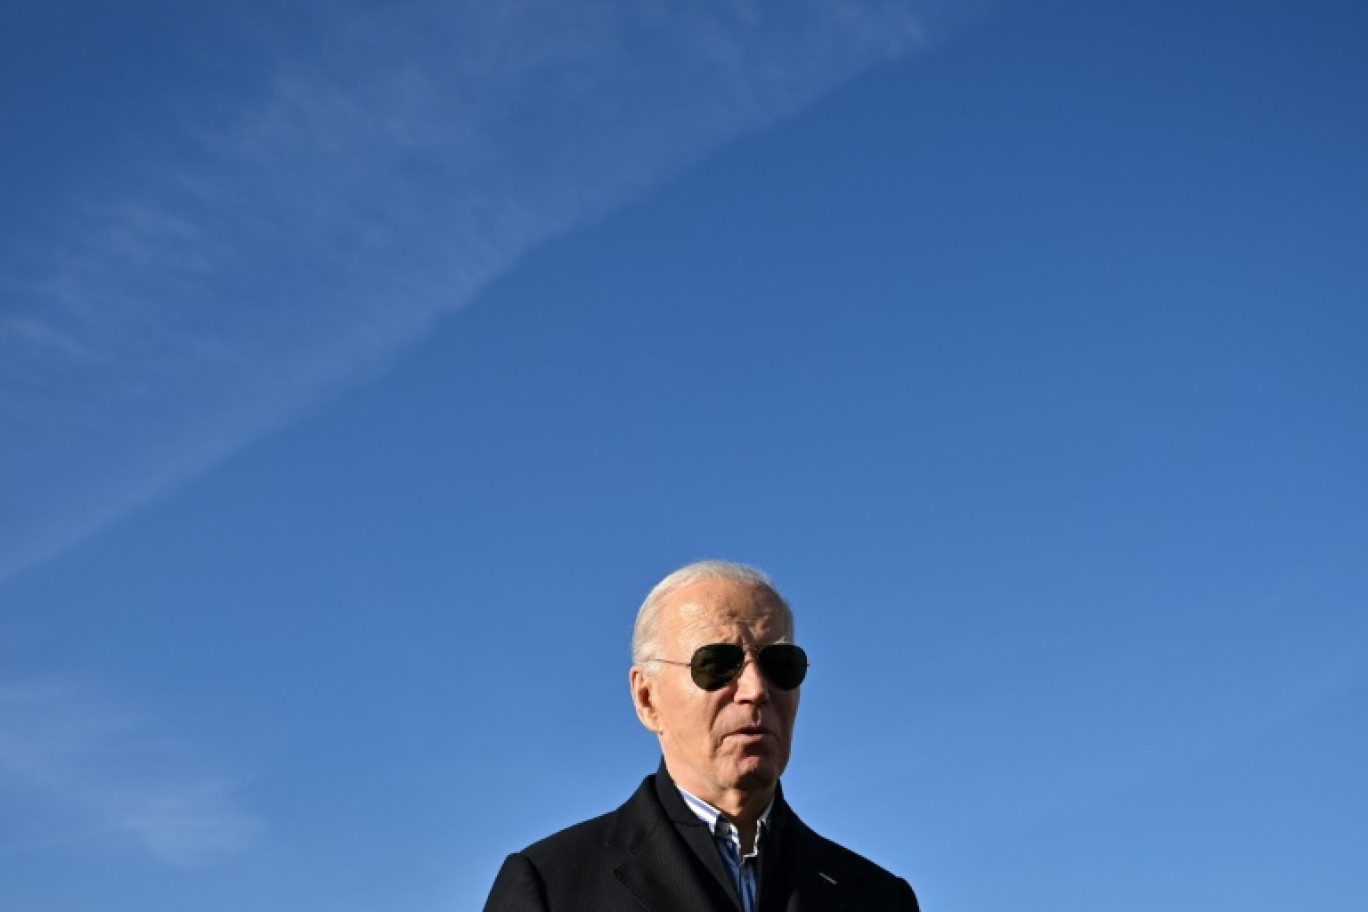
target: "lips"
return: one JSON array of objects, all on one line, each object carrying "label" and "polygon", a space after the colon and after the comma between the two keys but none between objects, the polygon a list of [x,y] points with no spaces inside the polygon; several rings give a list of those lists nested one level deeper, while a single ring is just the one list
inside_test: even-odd
[{"label": "lips", "polygon": [[775,736],[773,732],[761,726],[748,726],[736,729],[729,733],[729,735],[748,736],[761,736],[766,735]]}]

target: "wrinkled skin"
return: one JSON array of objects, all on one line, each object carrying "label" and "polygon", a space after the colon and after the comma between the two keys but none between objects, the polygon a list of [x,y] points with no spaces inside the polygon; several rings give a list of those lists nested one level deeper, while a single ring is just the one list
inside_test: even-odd
[{"label": "wrinkled skin", "polygon": [[771,643],[791,640],[791,618],[774,592],[762,586],[726,579],[706,579],[674,592],[661,607],[657,658],[687,662],[699,646],[715,643],[734,643],[748,647],[748,661],[738,679],[711,693],[694,685],[687,667],[657,663],[633,666],[630,677],[633,698],[641,724],[657,734],[668,771],[679,786],[723,811],[746,833],[770,801],[788,761],[800,690],[783,691],[770,684],[759,671],[754,650]]}]

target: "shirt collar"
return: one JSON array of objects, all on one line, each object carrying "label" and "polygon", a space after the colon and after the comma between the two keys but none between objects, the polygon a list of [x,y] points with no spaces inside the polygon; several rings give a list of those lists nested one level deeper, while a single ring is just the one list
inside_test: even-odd
[{"label": "shirt collar", "polygon": [[[739,832],[722,811],[675,784],[685,803],[690,809],[715,837],[728,839],[739,844]],[[760,844],[760,838],[769,827],[769,818],[774,806],[774,798],[770,802],[760,816],[758,823],[756,846]]]}]

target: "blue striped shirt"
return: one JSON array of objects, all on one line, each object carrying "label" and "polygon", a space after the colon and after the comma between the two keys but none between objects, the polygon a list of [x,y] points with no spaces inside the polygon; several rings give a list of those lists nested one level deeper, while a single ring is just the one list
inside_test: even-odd
[{"label": "blue striped shirt", "polygon": [[761,845],[768,826],[768,819],[773,806],[773,800],[766,808],[758,822],[755,842],[749,853],[743,854],[739,831],[721,811],[679,787],[679,792],[687,805],[709,830],[730,875],[744,912],[754,912],[758,907],[758,892],[760,880]]}]

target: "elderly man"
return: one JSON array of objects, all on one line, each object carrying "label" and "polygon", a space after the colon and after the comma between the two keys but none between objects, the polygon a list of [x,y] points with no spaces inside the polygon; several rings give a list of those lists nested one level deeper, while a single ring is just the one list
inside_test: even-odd
[{"label": "elderly man", "polygon": [[794,642],[791,610],[764,575],[751,567],[723,562],[703,562],[684,567],[665,578],[649,593],[636,618],[630,686],[638,718],[659,740],[664,762],[619,810],[567,829],[506,858],[484,909],[488,912],[698,912],[703,909],[765,912],[917,912],[917,900],[908,884],[862,857],[815,834],[788,808],[778,782],[787,763],[807,657]]}]

